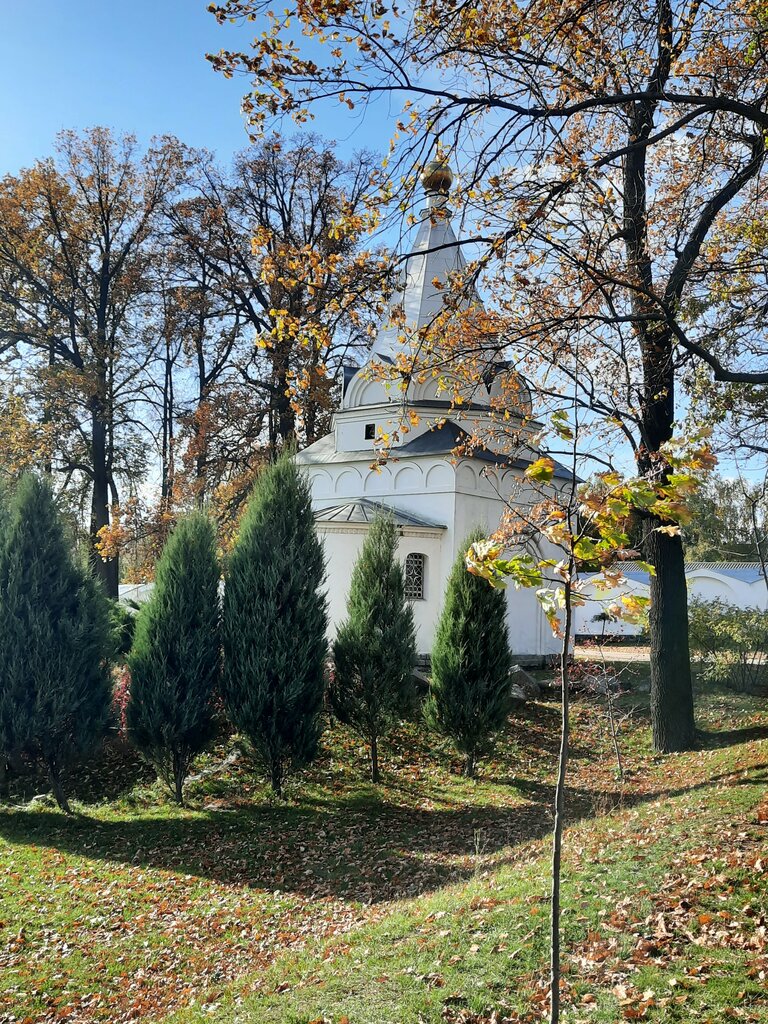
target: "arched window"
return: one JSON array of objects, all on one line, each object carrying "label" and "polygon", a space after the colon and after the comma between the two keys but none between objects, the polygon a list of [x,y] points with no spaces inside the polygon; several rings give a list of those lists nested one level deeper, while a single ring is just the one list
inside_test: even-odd
[{"label": "arched window", "polygon": [[426,557],[423,553],[414,552],[407,554],[405,561],[405,597],[409,600],[424,600],[425,592]]}]

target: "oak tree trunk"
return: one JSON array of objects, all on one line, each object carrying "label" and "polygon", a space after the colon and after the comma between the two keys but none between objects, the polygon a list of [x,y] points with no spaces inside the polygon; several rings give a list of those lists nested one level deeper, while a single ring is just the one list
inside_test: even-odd
[{"label": "oak tree trunk", "polygon": [[[651,515],[645,523],[644,557],[657,571],[650,584],[650,694],[653,746],[656,751],[669,752],[690,749],[695,737],[692,678],[688,639],[688,599],[682,538],[657,532],[663,521]],[[668,331],[642,332],[642,348],[644,375],[644,395],[642,425],[644,445],[638,462],[640,471],[655,483],[662,483],[667,471],[660,450],[673,437],[675,412],[672,338]]]},{"label": "oak tree trunk", "polygon": [[651,716],[654,749],[661,752],[689,750],[695,739],[695,727],[688,631],[687,587],[681,538],[657,532],[654,528],[660,524],[652,518],[648,524],[645,542],[645,557],[656,569],[656,576],[651,578],[650,636]]},{"label": "oak tree trunk", "polygon": [[[654,270],[648,243],[646,146],[639,146],[628,154],[624,166],[624,231],[629,279],[638,286],[632,293],[633,308],[638,317],[637,332],[642,364],[639,471],[654,483],[662,483],[666,470],[660,451],[674,434],[675,400],[674,340],[670,326],[658,322],[658,309],[654,300]],[[662,523],[652,518],[647,523],[644,558],[655,566],[657,575],[651,582],[650,652],[653,747],[660,751],[687,749],[694,737],[692,684],[687,635],[687,592],[681,540],[653,532]],[[647,101],[631,105],[629,139],[637,141],[649,138],[654,126],[655,105]],[[662,47],[662,58],[656,70],[657,87],[662,88],[668,72],[668,50]],[[667,6],[664,18],[672,16]]]},{"label": "oak tree trunk", "polygon": [[91,563],[96,577],[101,581],[109,598],[117,599],[118,595],[119,569],[118,558],[103,559],[97,550],[98,534],[103,527],[108,527],[110,523],[109,506],[110,506],[109,477],[107,469],[107,424],[100,410],[98,402],[93,402],[91,413],[91,443],[93,476],[90,527]]}]

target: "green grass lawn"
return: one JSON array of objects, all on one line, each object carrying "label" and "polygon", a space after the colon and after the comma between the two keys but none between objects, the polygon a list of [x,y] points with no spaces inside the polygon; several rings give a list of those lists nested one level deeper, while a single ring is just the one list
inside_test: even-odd
[{"label": "green grass lawn", "polygon": [[[514,715],[496,754],[475,784],[455,775],[460,761],[416,726],[404,727],[384,752],[385,784],[375,788],[365,781],[365,752],[351,734],[337,727],[326,734],[323,758],[292,789],[285,804],[273,803],[233,741],[201,762],[201,777],[190,786],[190,809],[177,810],[131,761],[110,761],[105,786],[112,799],[94,803],[98,773],[91,771],[74,821],[40,805],[8,808],[0,814],[0,1022],[156,1020],[376,1024],[462,1024],[541,1019],[546,986],[548,853],[558,722],[558,706],[543,701]],[[768,702],[712,689],[698,694],[701,751],[663,758],[649,751],[646,694],[632,692],[620,700],[625,778],[617,780],[603,707],[598,700],[576,700],[566,859],[565,972],[568,1020],[768,1021],[766,929],[768,878],[768,828],[754,811],[767,795]]]}]

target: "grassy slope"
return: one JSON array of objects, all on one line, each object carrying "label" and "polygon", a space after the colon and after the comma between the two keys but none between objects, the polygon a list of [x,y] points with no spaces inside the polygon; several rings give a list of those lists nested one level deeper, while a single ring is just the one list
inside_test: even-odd
[{"label": "grassy slope", "polygon": [[[605,1022],[628,1019],[720,1022],[731,1013],[739,1020],[768,1021],[765,942],[766,880],[761,860],[766,828],[756,823],[754,805],[765,793],[764,770],[752,767],[710,786],[640,809],[612,814],[598,824],[584,825],[570,831],[565,916],[567,1020]],[[187,1009],[172,1018],[176,1022],[198,1022],[213,1017],[223,1024],[337,1022],[356,1024],[423,1024],[442,1021],[540,1021],[546,1008],[544,975],[547,956],[546,855],[519,859],[408,907],[342,941],[331,942],[322,950],[278,960],[269,970],[232,987],[207,1006]]]},{"label": "grassy slope", "polygon": [[[196,810],[154,807],[158,792],[135,788],[129,799],[86,808],[88,817],[71,823],[49,810],[16,810],[0,815],[0,1020],[77,1021],[149,1019],[194,1002],[179,1020],[274,1021],[350,1020],[351,1024],[457,1021],[493,1005],[510,1017],[537,1007],[546,955],[547,838],[557,719],[556,708],[545,705],[516,716],[485,781],[474,785],[453,776],[450,753],[430,746],[412,730],[389,753],[386,784],[377,793],[363,782],[364,758],[357,744],[342,731],[331,735],[326,756],[287,806],[273,806],[238,764],[193,786]],[[567,895],[568,978],[576,1004],[571,1020],[615,1020],[617,1012],[671,1020],[721,1020],[728,1007],[768,1022],[768,1007],[750,1003],[761,983],[758,945],[767,878],[754,867],[766,827],[754,824],[753,809],[763,795],[768,709],[756,700],[710,692],[700,701],[700,723],[712,731],[700,753],[662,759],[649,754],[643,708],[624,727],[624,751],[631,774],[621,789],[613,778],[607,734],[593,706],[577,704]],[[742,980],[727,982],[726,967]]]}]

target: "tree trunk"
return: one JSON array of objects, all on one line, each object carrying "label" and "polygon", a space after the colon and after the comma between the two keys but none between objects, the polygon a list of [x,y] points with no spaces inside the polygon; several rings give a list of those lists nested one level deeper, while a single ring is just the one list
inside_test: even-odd
[{"label": "tree trunk", "polygon": [[270,779],[272,789],[276,796],[282,799],[283,770],[282,761],[279,759],[274,759],[271,764],[270,769]]},{"label": "tree trunk", "polygon": [[204,322],[200,320],[197,333],[196,342],[198,389],[196,414],[193,420],[195,459],[195,473],[196,503],[198,508],[203,509],[205,505],[208,463],[208,405],[207,401],[208,385],[208,376],[203,345],[204,331]]},{"label": "tree trunk", "polygon": [[377,735],[372,735],[371,740],[370,752],[371,754],[371,780],[374,784],[378,784],[380,781],[380,777],[378,756]]},{"label": "tree trunk", "polygon": [[173,356],[169,340],[166,335],[165,343],[164,376],[162,403],[161,477],[161,495],[163,511],[170,509],[173,503],[174,473],[174,415],[175,411],[173,381]]},{"label": "tree trunk", "polygon": [[[655,296],[653,265],[648,242],[647,205],[647,147],[637,144],[626,156],[624,167],[623,223],[629,279],[638,286],[632,290],[632,310],[638,317],[637,327],[643,374],[641,402],[641,445],[638,455],[638,470],[653,483],[660,482],[665,469],[658,452],[673,436],[675,417],[674,339],[669,325],[659,325]],[[650,581],[652,606],[650,622],[652,723],[654,748],[661,751],[685,749],[693,740],[692,684],[687,637],[687,595],[681,540],[650,532],[660,522],[651,520],[647,526],[645,559],[656,566],[657,576]],[[631,105],[627,141],[636,144],[651,137],[657,105],[648,100]],[[662,89],[669,73],[669,47],[667,43],[656,71],[655,89]],[[670,33],[671,9],[668,4],[659,12],[664,22],[664,36]]]},{"label": "tree trunk", "polygon": [[651,718],[654,749],[662,753],[691,749],[695,736],[695,727],[688,631],[687,589],[682,542],[680,536],[670,536],[654,531],[659,521],[652,519],[648,521],[644,555],[656,569],[656,576],[650,579],[650,624]]},{"label": "tree trunk", "polygon": [[[43,412],[42,421],[45,428],[53,422],[52,408],[52,404],[49,391],[51,381],[53,380],[53,369],[55,365],[55,342],[52,337],[47,341],[48,365],[50,376],[43,405]],[[53,465],[51,451],[46,449],[46,456],[43,465],[43,472],[50,478],[53,473]]]},{"label": "tree trunk", "polygon": [[10,795],[10,791],[8,777],[8,766],[4,758],[0,754],[0,799],[5,800],[9,799]]},{"label": "tree trunk", "polygon": [[[649,625],[650,639],[650,693],[653,746],[658,752],[689,750],[694,740],[693,691],[688,641],[687,585],[681,537],[659,533],[656,528],[663,524],[657,517],[650,517],[646,523],[643,557],[656,568],[656,575],[651,577],[650,590],[651,604]],[[646,446],[639,461],[639,469],[654,484],[662,483],[664,478],[664,459],[658,455],[664,444],[672,438],[674,423],[674,378],[672,372],[672,341],[667,331],[646,336],[643,353],[645,382],[643,414],[643,434]]]},{"label": "tree trunk", "polygon": [[565,618],[561,656],[561,735],[555,801],[555,812],[553,833],[550,942],[551,952],[550,979],[551,1011],[550,1018],[551,1024],[558,1024],[560,1017],[560,966],[561,948],[560,939],[562,842],[564,823],[566,781],[569,752],[570,724],[569,663],[572,620],[572,586],[573,558],[569,570],[569,580],[565,585]]},{"label": "tree trunk", "polygon": [[186,774],[182,758],[174,753],[173,762],[174,792],[175,800],[179,806],[184,806],[183,789]]},{"label": "tree trunk", "polygon": [[91,410],[92,428],[91,446],[92,450],[93,480],[90,527],[91,563],[95,574],[101,581],[108,596],[114,599],[118,598],[119,566],[117,557],[104,560],[100,555],[96,547],[99,530],[110,525],[109,503],[109,478],[107,467],[106,443],[107,439],[107,424],[100,412],[98,400],[93,400]]},{"label": "tree trunk", "polygon": [[276,458],[279,453],[278,443],[281,449],[295,440],[296,436],[296,415],[292,406],[289,390],[289,381],[288,377],[290,352],[281,350],[273,352],[272,369],[273,374],[272,383],[271,403],[274,420],[274,436],[272,457]]},{"label": "tree trunk", "polygon": [[48,774],[52,792],[60,809],[67,815],[72,815],[72,811],[61,783],[60,771],[55,759],[48,759]]},{"label": "tree trunk", "polygon": [[466,754],[464,769],[463,773],[465,777],[474,779],[476,775],[476,760],[474,751],[473,751]]}]

